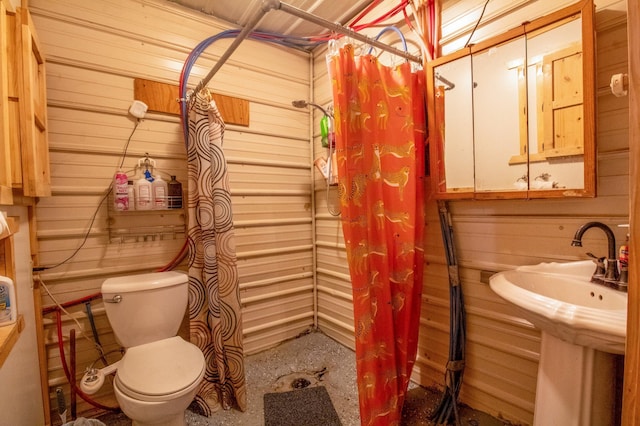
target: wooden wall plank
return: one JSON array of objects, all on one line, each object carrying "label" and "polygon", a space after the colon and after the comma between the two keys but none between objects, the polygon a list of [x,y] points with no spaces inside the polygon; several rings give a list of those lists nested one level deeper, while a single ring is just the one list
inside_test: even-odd
[{"label": "wooden wall plank", "polygon": [[[147,105],[150,111],[159,112],[176,115],[180,115],[179,90],[179,86],[145,79],[136,78],[134,81],[134,98],[143,102]],[[249,127],[249,102],[243,99],[212,93],[211,95],[217,106],[226,124],[234,124]]]},{"label": "wooden wall plank", "polygon": [[[640,257],[639,253],[640,241],[639,233],[635,231],[640,224],[640,187],[637,183],[640,179],[640,122],[638,118],[640,114],[640,58],[637,53],[640,49],[640,27],[636,24],[628,25],[629,58],[629,120],[631,124],[629,129],[630,159],[630,182],[631,182],[629,203],[630,217],[630,243],[632,247],[629,260],[629,282],[627,328],[627,339],[625,363],[622,426],[632,426],[640,423],[640,331],[637,326],[640,321],[640,290],[637,285],[640,281]],[[628,0],[628,23],[640,22],[640,0]]]},{"label": "wooden wall plank", "polygon": [[[583,249],[571,247],[570,242],[577,227],[590,220],[599,220],[611,225],[619,241],[623,240],[626,231],[615,225],[628,222],[629,206],[628,166],[629,162],[628,106],[626,99],[617,99],[607,91],[611,73],[626,70],[626,20],[618,16],[615,20],[599,19],[607,25],[598,29],[597,78],[599,88],[597,124],[598,158],[598,197],[585,199],[449,201],[467,312],[467,365],[460,398],[462,402],[517,424],[532,424],[540,340],[540,332],[519,316],[515,308],[495,295],[485,283],[479,282],[482,270],[494,271],[545,261],[567,261],[587,258],[585,252],[606,250],[606,239],[596,233],[589,235]],[[426,259],[418,357],[412,379],[424,386],[444,387],[444,367],[448,359],[449,303],[447,269],[435,202],[427,201],[425,251]],[[350,287],[339,220],[329,215],[324,182],[316,175],[316,226],[318,282],[320,291],[319,322],[321,329],[337,340],[349,345],[353,339],[347,334],[352,326],[352,315],[348,315]],[[507,29],[508,22],[521,23],[518,17],[545,13],[572,2],[568,0],[560,4],[549,1],[536,2],[533,9],[517,6],[525,2],[499,2],[488,8],[494,12],[510,3],[519,13],[507,16],[510,20],[491,20],[478,34],[479,38]],[[314,96],[317,103],[327,102],[326,66],[323,53],[319,51],[314,60]],[[445,19],[477,17],[485,1],[452,2],[445,6]],[[318,136],[314,134],[314,156],[326,155]],[[466,41],[469,32],[464,30],[457,36]],[[449,27],[448,42],[454,43]]]},{"label": "wooden wall plank", "polygon": [[12,176],[11,135],[9,123],[10,118],[9,101],[9,59],[8,33],[12,30],[9,27],[7,12],[4,2],[0,2],[0,124],[2,124],[0,131],[0,164],[1,168],[0,173],[0,204],[8,205],[13,204],[12,183]]},{"label": "wooden wall plank", "polygon": [[[110,0],[98,3],[79,0],[31,0],[30,7],[47,61],[48,106],[53,197],[36,201],[40,265],[52,265],[67,259],[87,238],[81,250],[65,265],[41,273],[55,298],[63,302],[99,291],[105,277],[155,270],[171,261],[185,240],[182,235],[164,240],[109,243],[109,214],[106,204],[100,204],[127,147],[123,168],[129,173],[146,152],[156,160],[163,179],[175,174],[188,193],[186,154],[178,116],[150,111],[131,134],[136,121],[126,114],[135,97],[135,79],[144,79],[177,99],[176,86],[185,57],[200,41],[227,27],[216,19],[164,2],[140,2],[136,0]],[[224,106],[229,98],[239,119],[225,115],[226,128],[224,146],[229,172],[244,323],[244,350],[247,355],[271,347],[314,326],[313,275],[312,191],[308,112],[291,108],[291,100],[305,98],[309,92],[309,54],[249,40],[245,42],[210,84]],[[57,352],[57,339],[51,317],[44,320],[48,375],[46,394],[55,396],[54,388],[61,385],[68,393]],[[230,41],[226,40],[213,44],[195,64],[190,85],[206,74]],[[113,334],[97,302],[100,336],[107,349],[116,349]],[[80,339],[78,372],[95,360],[95,352]],[[110,402],[112,391],[107,385],[97,396],[100,401]],[[81,306],[71,311],[88,328]],[[39,302],[46,306],[53,302],[43,290]],[[79,414],[92,408],[79,401]],[[65,337],[73,323],[65,318]]]}]

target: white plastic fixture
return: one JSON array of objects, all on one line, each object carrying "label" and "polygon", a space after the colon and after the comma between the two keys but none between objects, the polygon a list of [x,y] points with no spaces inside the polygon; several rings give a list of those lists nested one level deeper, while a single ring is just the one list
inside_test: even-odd
[{"label": "white plastic fixture", "polygon": [[134,100],[129,109],[129,114],[139,119],[143,119],[148,109],[148,106],[143,102],[138,100]]},{"label": "white plastic fixture", "polygon": [[541,343],[534,412],[533,426],[554,426],[613,425],[615,417],[615,354],[623,354],[625,349],[627,305],[627,293],[589,282],[595,266],[591,260],[564,263],[543,263],[536,265],[518,267],[514,270],[497,273],[490,278],[490,287],[497,294],[518,309],[522,316],[541,330]]},{"label": "white plastic fixture", "polygon": [[589,282],[596,265],[590,260],[564,263],[542,263],[538,265],[522,266],[510,271],[501,272],[491,277],[490,286],[495,293],[518,308],[522,316],[541,330],[567,342],[609,353],[624,354],[626,337],[627,293]]}]

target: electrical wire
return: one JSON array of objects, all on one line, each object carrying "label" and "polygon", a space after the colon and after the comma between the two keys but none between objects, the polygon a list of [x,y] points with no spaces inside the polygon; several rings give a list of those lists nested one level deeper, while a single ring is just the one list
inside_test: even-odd
[{"label": "electrical wire", "polygon": [[449,269],[450,317],[449,348],[449,356],[445,371],[445,389],[438,407],[430,414],[429,418],[439,424],[449,424],[453,417],[456,425],[461,425],[457,403],[457,399],[462,385],[465,363],[466,339],[466,317],[461,282],[460,282],[451,220],[446,201],[440,200],[438,204],[439,217],[446,258]]},{"label": "electrical wire", "polygon": [[126,156],[129,145],[133,135],[135,132],[141,120],[137,119],[134,127],[132,131],[129,136],[124,148],[122,158],[119,166],[119,170],[123,166]]},{"label": "electrical wire", "polygon": [[66,263],[77,255],[78,252],[83,248],[86,243],[91,232],[92,227],[94,223],[98,213],[102,205],[108,197],[112,190],[112,186],[110,186],[101,200],[93,214],[91,219],[87,230],[80,245],[76,248],[72,254],[62,261],[52,266],[40,267],[34,267],[32,272],[40,272],[46,270],[52,269],[60,266]]},{"label": "electrical wire", "polygon": [[468,47],[474,34],[480,23],[484,15],[487,6],[490,0],[486,0],[486,1],[481,12],[480,16],[476,22],[476,23],[473,29],[470,34],[468,39],[464,47]]},{"label": "electrical wire", "polygon": [[[114,188],[110,185],[107,191],[98,205],[92,216],[87,230],[80,245],[76,248],[72,254],[62,261],[52,266],[33,267],[33,272],[40,272],[58,267],[66,263],[76,256],[79,251],[83,248],[87,241],[98,213],[101,207]],[[122,168],[130,142],[141,120],[137,119],[135,124],[129,136],[124,148],[122,157],[119,168]]]}]

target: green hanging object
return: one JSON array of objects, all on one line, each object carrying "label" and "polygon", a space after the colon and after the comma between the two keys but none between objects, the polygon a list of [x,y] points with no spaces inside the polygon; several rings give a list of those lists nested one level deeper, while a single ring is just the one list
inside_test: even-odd
[{"label": "green hanging object", "polygon": [[321,119],[320,121],[321,141],[323,147],[328,147],[328,133],[329,133],[328,129],[329,125],[328,122],[328,118],[325,114]]}]

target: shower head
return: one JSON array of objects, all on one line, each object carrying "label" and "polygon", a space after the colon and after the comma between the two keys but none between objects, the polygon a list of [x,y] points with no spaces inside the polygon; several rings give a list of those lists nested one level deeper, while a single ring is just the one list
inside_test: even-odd
[{"label": "shower head", "polygon": [[297,108],[306,108],[307,106],[311,106],[316,108],[320,110],[325,116],[330,116],[326,110],[324,108],[317,104],[305,101],[306,100],[294,100],[293,102],[292,100],[292,105]]}]

